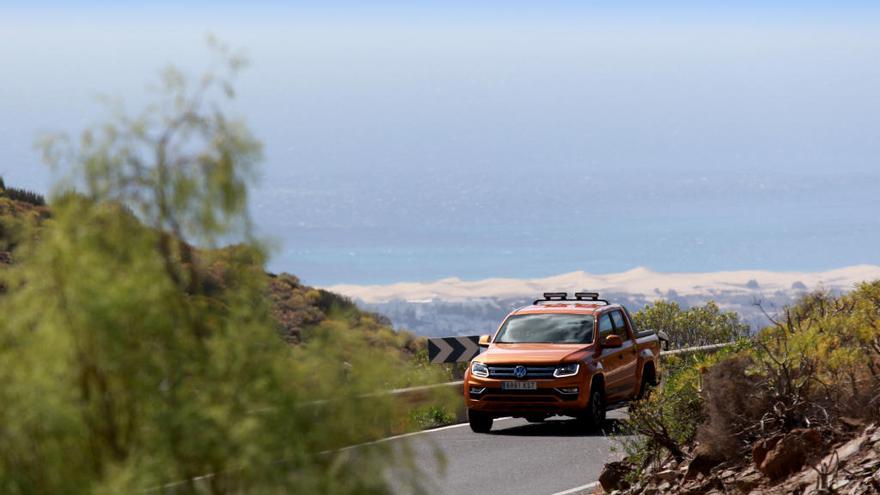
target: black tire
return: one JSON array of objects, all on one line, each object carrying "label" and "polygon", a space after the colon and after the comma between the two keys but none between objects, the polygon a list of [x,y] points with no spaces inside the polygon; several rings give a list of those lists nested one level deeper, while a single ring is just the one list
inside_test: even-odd
[{"label": "black tire", "polygon": [[600,428],[604,423],[606,415],[606,407],[604,390],[601,383],[595,382],[591,385],[590,398],[588,402],[587,407],[580,419],[581,426],[588,430],[594,430]]},{"label": "black tire", "polygon": [[487,414],[482,412],[469,409],[468,412],[468,419],[471,430],[476,433],[489,433],[493,424],[493,418]]},{"label": "black tire", "polygon": [[529,415],[524,418],[530,423],[539,423],[544,422],[547,418],[546,416],[542,415]]},{"label": "black tire", "polygon": [[639,391],[638,393],[637,400],[641,400],[649,397],[654,387],[657,385],[656,380],[656,374],[653,367],[646,367],[643,373]]}]

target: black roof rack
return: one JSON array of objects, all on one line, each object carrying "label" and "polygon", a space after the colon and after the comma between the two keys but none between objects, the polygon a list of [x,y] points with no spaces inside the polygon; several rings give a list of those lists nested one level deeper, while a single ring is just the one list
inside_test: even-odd
[{"label": "black roof rack", "polygon": [[600,302],[607,305],[610,304],[607,300],[599,298],[599,292],[577,292],[574,294],[575,298],[569,300],[567,292],[547,292],[543,294],[544,299],[538,299],[533,302],[534,306],[544,302],[560,301],[583,302]]}]

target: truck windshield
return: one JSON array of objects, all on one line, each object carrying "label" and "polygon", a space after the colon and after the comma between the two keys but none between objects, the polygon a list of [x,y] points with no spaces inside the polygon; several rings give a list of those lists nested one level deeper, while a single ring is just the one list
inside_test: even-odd
[{"label": "truck windshield", "polygon": [[511,316],[505,321],[494,342],[499,343],[591,343],[593,338],[594,317],[590,315],[562,314],[529,314]]}]

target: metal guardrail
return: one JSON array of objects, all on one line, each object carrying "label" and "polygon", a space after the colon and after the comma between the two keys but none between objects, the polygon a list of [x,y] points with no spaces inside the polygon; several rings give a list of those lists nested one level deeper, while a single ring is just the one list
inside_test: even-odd
[{"label": "metal guardrail", "polygon": [[[463,386],[463,381],[459,381],[447,382],[438,384],[419,386],[392,390],[385,392],[379,392],[370,395],[382,395],[405,396],[409,394],[420,394],[435,389],[447,387],[451,388]],[[693,353],[708,351],[715,351],[729,346],[735,344],[733,342],[722,343],[668,350],[660,351],[660,357]]]},{"label": "metal guardrail", "polygon": [[669,355],[684,354],[697,352],[706,351],[718,350],[729,346],[734,344],[736,342],[725,342],[727,343],[712,344],[708,345],[677,349],[662,351],[661,350],[660,357]]},{"label": "metal guardrail", "polygon": [[[460,381],[447,382],[439,384],[426,385],[392,390],[386,392],[387,395],[398,396],[402,396],[415,393],[420,393],[443,387],[450,387],[463,386],[463,380],[458,380]],[[382,395],[382,393],[376,393],[376,395]]]}]

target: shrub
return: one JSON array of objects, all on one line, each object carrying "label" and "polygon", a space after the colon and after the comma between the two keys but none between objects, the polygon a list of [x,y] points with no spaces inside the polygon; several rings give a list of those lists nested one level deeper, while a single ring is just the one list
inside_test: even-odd
[{"label": "shrub", "polygon": [[449,411],[448,407],[433,405],[415,409],[410,414],[411,420],[417,428],[422,429],[434,428],[454,423],[456,419],[456,415]]},{"label": "shrub", "polygon": [[[749,340],[713,355],[667,360],[666,381],[650,398],[633,405],[622,431],[640,435],[622,442],[632,462],[644,467],[668,454],[680,459],[686,446],[696,441],[706,453],[717,458],[733,459],[747,457],[749,447],[755,440],[800,428],[821,428],[831,436],[838,427],[837,418],[845,416],[874,421],[880,417],[880,281],[860,284],[852,293],[837,297],[820,292],[805,295],[798,303],[785,309],[782,316]],[[650,316],[682,314],[677,308],[664,305]]]},{"label": "shrub", "polygon": [[620,433],[617,437],[630,461],[636,465],[635,476],[647,467],[669,455],[680,461],[684,458],[687,446],[695,440],[700,426],[706,419],[706,410],[702,393],[704,375],[712,366],[733,356],[739,356],[748,352],[749,342],[741,339],[737,344],[714,353],[695,354],[668,358],[665,367],[665,378],[659,387],[645,399],[634,403],[630,406],[628,418],[622,421]]},{"label": "shrub", "polygon": [[697,306],[687,309],[682,309],[678,303],[660,300],[639,310],[634,316],[637,326],[665,332],[668,336],[673,347],[697,346],[723,342],[729,342],[747,336],[749,332],[749,326],[741,321],[735,312],[722,312],[714,302],[709,302],[702,306]]},{"label": "shrub", "polygon": [[837,297],[821,292],[806,295],[795,305],[786,309],[782,316],[756,336],[755,371],[774,405],[764,424],[782,430],[799,426],[831,425],[838,416],[849,416],[867,419],[877,419],[880,415],[877,392],[880,387],[880,287],[880,281],[860,284],[852,293]]},{"label": "shrub", "polygon": [[749,353],[741,353],[722,360],[707,369],[703,375],[701,398],[703,402],[704,421],[697,428],[696,440],[711,457],[726,459],[737,457],[749,444],[744,439],[744,434],[757,423],[771,404],[761,387],[758,378],[748,372],[754,364]]}]

